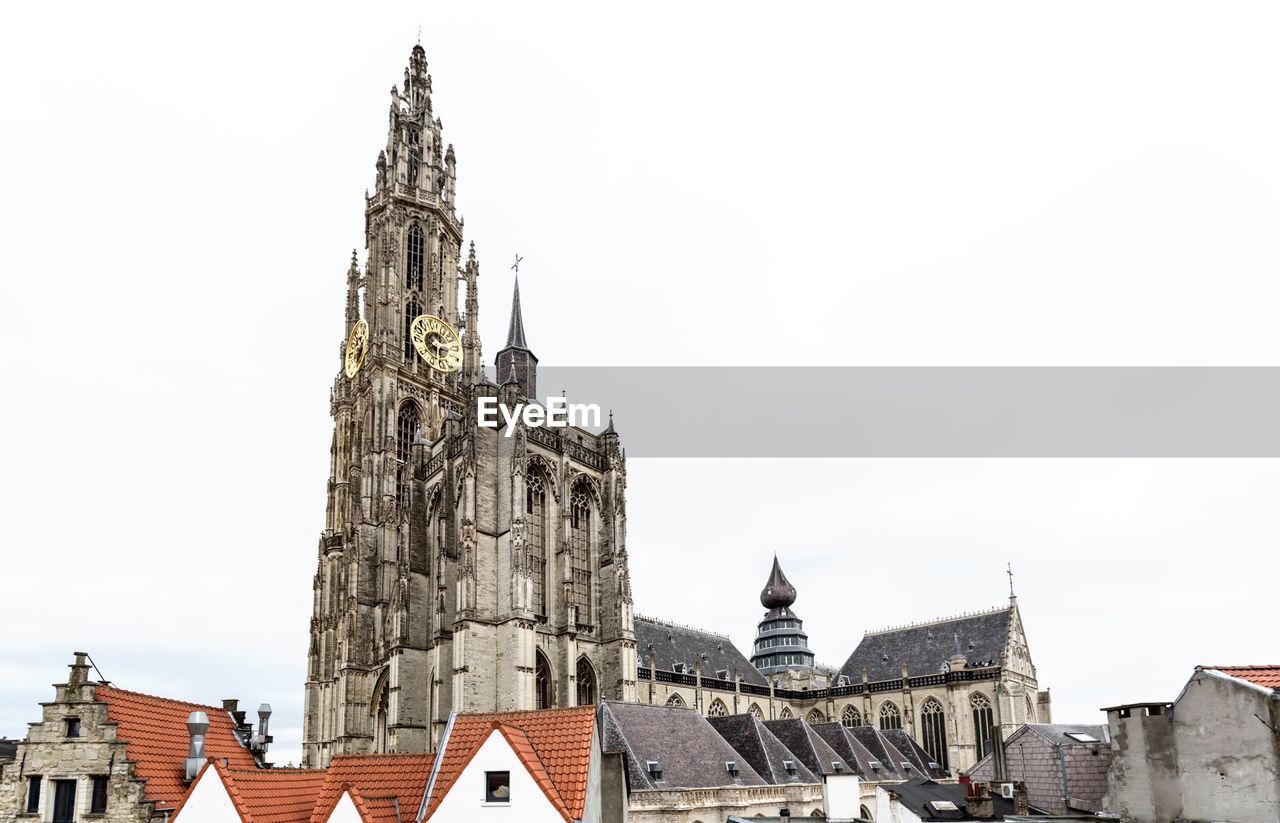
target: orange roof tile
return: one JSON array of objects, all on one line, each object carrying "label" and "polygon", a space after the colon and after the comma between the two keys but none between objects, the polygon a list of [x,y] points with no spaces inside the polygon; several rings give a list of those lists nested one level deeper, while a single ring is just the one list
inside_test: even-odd
[{"label": "orange roof tile", "polygon": [[422,753],[389,753],[368,755],[342,755],[334,757],[325,775],[325,779],[310,815],[299,819],[323,823],[344,793],[353,788],[352,797],[365,820],[371,823],[394,823],[415,818],[428,782],[434,761],[434,755]]},{"label": "orange roof tile", "polygon": [[573,708],[503,713],[456,715],[443,748],[441,759],[425,817],[429,818],[470,761],[496,728],[502,733],[552,803],[568,821],[583,817],[596,712],[594,705]]},{"label": "orange roof tile", "polygon": [[107,704],[109,721],[117,725],[117,740],[127,742],[126,755],[135,765],[136,777],[146,780],[145,799],[155,802],[157,809],[173,809],[186,794],[185,761],[189,747],[189,736],[186,724],[188,715],[194,711],[205,711],[210,723],[205,740],[207,757],[226,760],[232,769],[255,769],[257,763],[235,734],[232,718],[220,707],[190,703],[123,690],[108,686],[96,686],[94,698]]},{"label": "orange roof tile", "polygon": [[229,770],[222,766],[220,761],[213,761],[245,823],[305,823],[310,817],[320,793],[326,774],[324,770],[278,769]]},{"label": "orange roof tile", "polygon": [[1261,687],[1273,690],[1280,690],[1280,665],[1249,665],[1245,666],[1201,666],[1200,669],[1213,669],[1227,675],[1247,681]]}]

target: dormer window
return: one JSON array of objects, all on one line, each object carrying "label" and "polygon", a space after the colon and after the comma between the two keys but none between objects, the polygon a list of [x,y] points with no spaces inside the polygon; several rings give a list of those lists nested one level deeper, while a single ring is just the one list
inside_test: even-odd
[{"label": "dormer window", "polygon": [[659,761],[655,760],[650,760],[646,763],[648,772],[652,780],[656,782],[662,780],[663,772]]},{"label": "dormer window", "polygon": [[725,764],[726,770],[730,777],[737,778],[739,775],[739,768],[736,761],[726,761]]},{"label": "dormer window", "polygon": [[793,760],[784,760],[783,763],[784,768],[789,775],[795,775],[797,770],[795,764]]}]

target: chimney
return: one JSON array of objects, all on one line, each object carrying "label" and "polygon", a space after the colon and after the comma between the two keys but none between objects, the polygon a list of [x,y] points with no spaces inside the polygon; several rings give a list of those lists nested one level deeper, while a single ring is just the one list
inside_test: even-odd
[{"label": "chimney", "polygon": [[210,725],[207,715],[200,711],[194,711],[188,716],[187,725],[190,738],[189,752],[185,762],[185,778],[188,783],[195,779],[205,760],[205,735]]},{"label": "chimney", "polygon": [[272,711],[270,704],[263,703],[258,707],[259,732],[253,739],[253,750],[259,755],[260,759],[265,758],[269,744],[274,741],[269,732],[269,721]]},{"label": "chimney", "polygon": [[1025,816],[1030,814],[1029,796],[1025,783],[1021,782],[1014,783],[1014,813],[1017,815]]},{"label": "chimney", "polygon": [[995,817],[994,802],[987,785],[979,783],[969,783],[966,788],[965,812],[971,817],[978,819],[991,819]]}]

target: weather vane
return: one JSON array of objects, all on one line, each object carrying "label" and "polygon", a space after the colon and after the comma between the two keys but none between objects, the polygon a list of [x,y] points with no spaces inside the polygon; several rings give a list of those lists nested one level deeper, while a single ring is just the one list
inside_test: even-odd
[{"label": "weather vane", "polygon": [[514,262],[511,268],[515,273],[518,277],[518,271],[520,263],[523,261],[523,257],[517,254],[515,258]]},{"label": "weather vane", "polygon": [[1009,578],[1010,592],[1010,597],[1012,598],[1016,597],[1014,590],[1013,573],[1011,567],[1011,563],[1007,563],[1007,574]]}]

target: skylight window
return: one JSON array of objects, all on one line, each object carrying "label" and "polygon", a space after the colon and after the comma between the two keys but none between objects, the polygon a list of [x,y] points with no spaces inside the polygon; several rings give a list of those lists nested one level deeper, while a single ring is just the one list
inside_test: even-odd
[{"label": "skylight window", "polygon": [[1067,733],[1066,737],[1077,742],[1086,743],[1096,743],[1101,742],[1099,739],[1087,733]]}]

